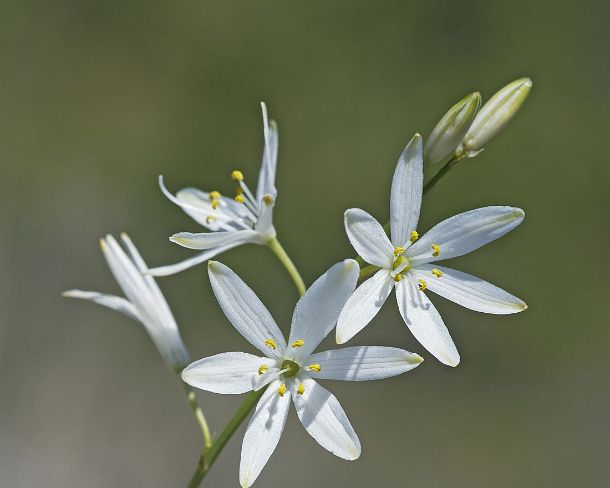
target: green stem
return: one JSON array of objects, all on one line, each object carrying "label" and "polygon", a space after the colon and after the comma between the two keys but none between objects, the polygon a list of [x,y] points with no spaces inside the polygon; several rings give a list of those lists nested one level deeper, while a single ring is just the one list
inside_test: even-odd
[{"label": "green stem", "polygon": [[212,447],[213,441],[212,436],[207,421],[203,412],[197,401],[196,395],[195,391],[190,388],[190,386],[180,379],[185,391],[189,405],[190,406],[201,429],[204,442],[204,451],[208,450]]},{"label": "green stem", "polygon": [[275,237],[268,241],[267,245],[274,253],[285,268],[292,279],[298,291],[301,296],[305,293],[306,287],[303,280],[294,264],[284,249],[279,242],[276,237]]},{"label": "green stem", "polygon": [[372,274],[381,268],[377,267],[379,266],[370,265],[366,265],[361,268],[359,278],[361,280]]}]

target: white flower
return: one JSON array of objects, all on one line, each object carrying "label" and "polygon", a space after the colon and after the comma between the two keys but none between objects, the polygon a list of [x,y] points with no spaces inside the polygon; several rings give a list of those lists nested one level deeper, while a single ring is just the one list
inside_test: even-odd
[{"label": "white flower", "polygon": [[299,419],[307,431],[320,445],[339,457],[350,460],[358,458],[361,451],[359,440],[339,402],[331,393],[317,383],[316,379],[356,381],[372,380],[394,376],[413,369],[422,361],[422,357],[400,349],[388,347],[353,347],[316,353],[312,353],[333,328],[340,312],[356,285],[359,272],[358,264],[352,260],[346,260],[333,266],[311,286],[295,307],[288,344],[271,315],[255,294],[232,270],[218,262],[209,262],[209,274],[213,290],[224,313],[237,330],[254,346],[262,352],[263,356],[240,352],[223,353],[194,362],[184,370],[182,377],[189,385],[216,393],[237,394],[269,386],[259,401],[247,427],[242,446],[240,469],[240,483],[244,488],[252,485],[276,448],[285,424],[291,399],[294,403]]},{"label": "white flower", "polygon": [[369,323],[378,312],[395,287],[399,310],[406,324],[419,342],[432,354],[444,364],[455,366],[459,363],[459,354],[439,314],[425,293],[427,289],[472,310],[495,314],[508,314],[521,311],[527,308],[524,302],[503,290],[476,277],[431,263],[440,260],[464,255],[500,237],[516,227],[525,218],[522,209],[505,206],[491,206],[465,212],[440,222],[420,238],[416,230],[421,206],[423,177],[421,137],[417,133],[405,148],[398,162],[393,178],[390,202],[390,240],[378,221],[361,209],[350,209],[345,212],[345,227],[350,241],[360,256],[367,262],[381,269],[372,277],[359,286],[349,299],[338,320],[336,335],[337,344],[345,343]]},{"label": "white flower", "polygon": [[177,370],[181,369],[190,362],[189,355],[181,338],[176,322],[166,301],[154,279],[150,276],[146,276],[141,273],[148,268],[138,251],[126,234],[121,234],[122,239],[129,253],[129,257],[110,234],[100,241],[101,248],[111,271],[127,298],[87,291],[75,290],[65,291],[63,296],[90,300],[120,312],[133,319],[143,324],[165,362],[172,369]]},{"label": "white flower", "polygon": [[278,131],[275,122],[268,120],[266,105],[261,103],[264,128],[264,151],[255,195],[245,184],[243,172],[236,170],[231,173],[231,178],[238,184],[237,195],[233,198],[223,196],[217,191],[205,192],[195,188],[185,188],[172,195],[165,186],[161,175],[158,181],[162,191],[170,200],[178,205],[197,222],[212,232],[196,233],[181,232],[170,237],[171,241],[189,249],[204,250],[204,252],[177,264],[159,267],[149,270],[148,273],[157,276],[166,276],[182,271],[207,260],[227,250],[245,243],[266,244],[277,235],[271,219],[277,195],[275,184],[278,144]]}]

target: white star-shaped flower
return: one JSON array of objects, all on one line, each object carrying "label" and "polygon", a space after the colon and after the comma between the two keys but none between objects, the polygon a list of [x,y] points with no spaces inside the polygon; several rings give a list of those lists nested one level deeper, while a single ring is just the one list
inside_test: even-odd
[{"label": "white star-shaped flower", "polygon": [[100,245],[108,265],[117,282],[125,294],[127,299],[117,296],[88,291],[76,290],[71,290],[64,292],[63,296],[89,300],[120,312],[129,317],[143,324],[165,362],[171,369],[180,370],[190,362],[190,358],[179,332],[176,322],[168,305],[153,277],[141,274],[148,268],[135,246],[125,233],[121,237],[129,253],[129,257],[114,238],[110,234],[100,241]]},{"label": "white star-shaped flower", "polygon": [[391,292],[395,288],[399,310],[406,324],[419,342],[432,354],[444,364],[455,366],[459,363],[460,357],[452,339],[438,312],[424,291],[429,290],[471,310],[495,314],[507,314],[519,312],[527,308],[523,301],[503,290],[478,278],[456,270],[432,264],[437,261],[464,255],[504,235],[522,222],[525,213],[521,209],[507,206],[490,206],[465,212],[440,222],[420,238],[417,229],[423,190],[422,136],[416,134],[406,147],[400,157],[393,178],[390,202],[390,238],[376,219],[362,209],[350,209],[345,212],[345,227],[350,241],[357,252],[365,261],[381,269],[358,287],[349,299],[338,320],[336,335],[337,344],[345,343],[367,325],[379,311]]},{"label": "white star-shaped flower", "polygon": [[170,237],[171,241],[189,249],[204,250],[200,254],[179,263],[150,269],[147,273],[157,276],[171,275],[201,263],[225,251],[242,244],[251,243],[262,245],[267,243],[276,236],[272,215],[277,195],[275,184],[278,144],[278,131],[275,122],[268,120],[266,105],[261,103],[263,120],[264,138],[264,149],[255,195],[245,184],[243,172],[236,170],[231,173],[231,177],[238,185],[236,198],[225,197],[217,191],[207,192],[191,187],[178,191],[175,196],[168,191],[164,184],[162,175],[159,179],[159,184],[166,197],[178,205],[197,222],[210,231],[202,233],[181,232]]},{"label": "white star-shaped flower", "polygon": [[242,446],[240,469],[240,483],[244,488],[252,485],[276,448],[285,425],[291,399],[294,403],[299,419],[307,431],[320,445],[339,457],[350,460],[358,458],[361,451],[360,442],[345,413],[335,396],[318,384],[317,379],[360,381],[391,377],[413,369],[423,360],[420,356],[400,349],[388,347],[352,347],[316,353],[312,353],[334,327],[340,312],[357,283],[359,269],[355,260],[346,260],[333,266],[310,287],[295,307],[288,344],[269,312],[255,294],[232,270],[219,262],[209,262],[209,275],[214,293],[227,318],[250,343],[262,352],[263,356],[240,352],[223,353],[194,362],[183,371],[182,377],[189,385],[216,393],[239,394],[269,386],[260,399],[247,427]]}]

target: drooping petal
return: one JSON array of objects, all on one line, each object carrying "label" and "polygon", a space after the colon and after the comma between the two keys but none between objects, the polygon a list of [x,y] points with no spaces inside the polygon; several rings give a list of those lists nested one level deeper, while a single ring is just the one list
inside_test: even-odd
[{"label": "drooping petal", "polygon": [[353,208],[347,210],[344,215],[344,221],[347,235],[352,245],[358,254],[367,262],[376,266],[390,269],[393,259],[394,248],[391,243],[383,228],[379,222],[364,210]]},{"label": "drooping petal", "polygon": [[278,144],[279,135],[276,123],[268,120],[266,103],[261,102],[261,106],[263,119],[264,139],[265,140],[262,160],[257,185],[257,200],[260,201],[266,193],[275,197],[277,190],[275,186],[275,179],[277,162]]},{"label": "drooping petal", "polygon": [[424,360],[418,355],[399,348],[378,346],[364,346],[360,347],[350,347],[322,352],[311,355],[308,359],[308,363],[319,364],[322,369],[315,375],[316,379],[325,379],[351,381],[364,381],[382,379],[398,375],[411,370],[418,366]]},{"label": "drooping petal", "polygon": [[226,251],[243,244],[242,242],[234,242],[225,246],[221,246],[205,251],[187,259],[175,264],[162,266],[149,269],[144,273],[153,276],[167,276],[172,275],[190,268],[210,259]]},{"label": "drooping petal", "polygon": [[[524,310],[528,307],[523,301],[502,289],[474,276],[452,269],[440,266],[426,265],[422,264],[410,271],[416,279],[424,279],[427,284],[427,288],[441,296],[458,304],[475,311],[494,314],[513,314]],[[438,277],[432,273],[433,269],[441,272],[442,276]]]},{"label": "drooping petal", "polygon": [[228,267],[218,261],[210,261],[208,267],[209,276],[213,291],[224,313],[236,329],[253,345],[265,354],[269,354],[273,357],[279,358],[286,347],[285,340],[279,328],[270,313],[253,291]]},{"label": "drooping petal", "polygon": [[260,243],[260,235],[257,231],[251,230],[241,230],[237,231],[223,231],[213,232],[195,233],[183,232],[172,235],[169,240],[183,247],[198,250],[205,250],[217,247],[224,246],[235,243],[244,243],[248,242],[255,243]]},{"label": "drooping petal", "polygon": [[[506,234],[522,222],[524,218],[524,211],[518,208],[506,206],[489,206],[465,212],[445,220],[435,226],[409,248],[406,253],[412,264],[425,263],[452,258],[466,254]],[[440,252],[433,256],[433,244],[438,246]]]},{"label": "drooping petal", "polygon": [[299,379],[302,385],[302,393],[297,392],[299,387],[295,381],[291,391],[297,414],[302,424],[309,434],[323,447],[337,456],[347,460],[355,460],[360,456],[361,450],[360,442],[342,407],[335,396],[312,379],[304,375],[299,375]]},{"label": "drooping petal", "polygon": [[142,320],[135,306],[127,300],[121,297],[89,291],[85,291],[75,289],[63,292],[61,296],[72,298],[78,298],[91,301],[117,311],[125,315],[134,320],[141,322]]},{"label": "drooping petal", "polygon": [[291,398],[289,394],[279,395],[278,390],[281,381],[276,381],[270,384],[258,403],[256,409],[247,426],[242,445],[239,476],[241,486],[245,488],[250,487],[255,481],[273,453],[278,443],[284,428],[289,408]]},{"label": "drooping petal", "polygon": [[383,269],[378,271],[370,278],[360,285],[350,297],[340,314],[338,320],[336,332],[336,343],[342,344],[348,341],[368,324],[380,310],[394,286],[394,282],[390,275],[390,271]]},{"label": "drooping petal", "polygon": [[303,344],[299,347],[293,348],[298,357],[305,357],[312,353],[334,327],[340,314],[348,299],[355,289],[359,274],[359,267],[356,261],[348,259],[334,265],[312,284],[296,305],[293,315],[289,343],[289,348],[296,340],[302,340]]},{"label": "drooping petal", "polygon": [[419,290],[417,286],[408,279],[403,279],[396,287],[398,307],[407,326],[418,341],[433,355],[444,364],[451,366],[458,366],[460,359],[459,354],[451,337],[438,312],[425,293]]},{"label": "drooping petal", "polygon": [[399,159],[393,176],[390,203],[391,240],[394,247],[406,247],[410,244],[409,237],[411,233],[416,230],[419,218],[423,187],[423,168],[422,137],[417,133],[406,146]]},{"label": "drooping petal", "polygon": [[228,394],[236,394],[243,393],[260,388],[273,379],[270,375],[277,369],[276,360],[241,352],[228,352],[201,359],[192,363],[183,370],[182,379],[188,384],[194,387],[215,393]]}]

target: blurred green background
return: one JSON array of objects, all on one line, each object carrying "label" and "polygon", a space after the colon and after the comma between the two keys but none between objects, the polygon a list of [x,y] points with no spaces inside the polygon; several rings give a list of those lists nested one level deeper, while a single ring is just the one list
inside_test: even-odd
[{"label": "blurred green background", "polygon": [[[353,255],[342,226],[342,211],[356,205],[387,219],[390,180],[398,155],[415,130],[426,136],[448,107],[467,93],[480,89],[485,99],[512,79],[531,75],[535,86],[520,114],[480,157],[462,164],[425,197],[421,230],[454,213],[489,204],[510,204],[526,209],[526,222],[506,237],[451,264],[510,290],[528,302],[529,311],[515,316],[491,316],[468,311],[441,299],[435,300],[459,347],[463,361],[457,369],[445,368],[424,352],[407,331],[394,304],[388,304],[374,324],[355,339],[355,344],[398,345],[426,356],[421,368],[399,378],[366,384],[326,383],[344,406],[363,443],[362,457],[354,463],[339,460],[316,445],[291,413],[286,432],[256,486],[445,487],[604,486],[608,479],[609,417],[608,212],[610,208],[608,150],[609,84],[607,2],[381,1],[377,2],[211,1],[4,1],[0,7],[0,204],[0,487],[184,486],[194,469],[200,445],[199,433],[176,380],[163,365],[143,329],[118,314],[92,304],[59,298],[62,291],[72,287],[119,293],[98,248],[98,237],[127,230],[151,266],[171,263],[193,254],[168,242],[167,237],[176,231],[198,231],[197,225],[161,195],[155,180],[161,172],[172,189],[188,185],[231,191],[230,170],[240,167],[253,183],[263,146],[258,102],[265,99],[280,128],[279,197],[275,220],[280,238],[309,283],[336,261]],[[252,350],[227,322],[212,297],[204,265],[160,281],[194,358],[231,350]],[[286,331],[297,296],[290,281],[267,248],[247,245],[220,258],[239,272],[257,292]],[[236,486],[242,430],[232,440],[207,479],[207,486]],[[215,431],[222,427],[242,398],[200,394]]]}]

